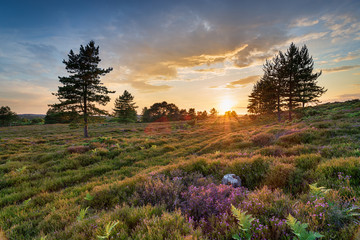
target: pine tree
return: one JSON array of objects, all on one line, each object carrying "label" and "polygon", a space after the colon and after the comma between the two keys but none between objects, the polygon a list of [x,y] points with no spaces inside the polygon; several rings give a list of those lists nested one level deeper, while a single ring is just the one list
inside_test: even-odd
[{"label": "pine tree", "polygon": [[299,67],[301,60],[298,47],[297,48],[293,42],[285,54],[280,53],[280,56],[285,76],[285,83],[284,94],[286,99],[289,116],[289,120],[292,120],[292,113],[293,109],[297,106],[298,102],[296,101],[300,78]]},{"label": "pine tree", "polygon": [[61,103],[50,105],[50,106],[59,109],[64,112],[69,111],[77,112],[82,116],[84,123],[84,137],[88,137],[88,117],[94,115],[103,115],[108,113],[94,105],[97,104],[105,106],[110,100],[109,93],[114,93],[114,91],[110,91],[100,82],[100,77],[112,71],[112,68],[104,69],[97,67],[101,60],[99,57],[99,46],[95,47],[94,41],[90,41],[85,47],[81,44],[79,53],[75,54],[71,49],[68,55],[68,60],[63,60],[63,62],[66,66],[66,70],[70,75],[67,77],[59,77],[59,81],[64,85],[59,87],[57,93],[53,93]]},{"label": "pine tree", "polygon": [[313,69],[314,63],[312,57],[310,57],[306,45],[304,45],[299,53],[301,61],[299,67],[299,85],[297,93],[298,97],[297,101],[305,108],[305,104],[313,102],[318,102],[318,98],[327,91],[324,87],[317,86],[316,80],[320,76],[322,72],[317,73],[313,73]]},{"label": "pine tree", "polygon": [[115,102],[114,114],[118,121],[119,122],[127,123],[132,122],[136,122],[137,118],[137,114],[136,109],[137,107],[133,101],[134,98],[126,89],[123,94],[116,99]]},{"label": "pine tree", "polygon": [[326,92],[325,88],[317,86],[316,80],[322,73],[313,73],[313,61],[311,56],[310,58],[305,44],[300,51],[293,43],[292,43],[286,53],[284,54],[280,51],[271,61],[267,60],[263,66],[264,74],[262,78],[254,85],[253,90],[249,97],[248,112],[255,114],[259,114],[268,113],[276,111],[278,116],[278,120],[281,121],[281,112],[285,106],[289,113],[289,120],[292,119],[292,110],[300,104],[304,107],[306,103],[315,102],[322,94]]}]

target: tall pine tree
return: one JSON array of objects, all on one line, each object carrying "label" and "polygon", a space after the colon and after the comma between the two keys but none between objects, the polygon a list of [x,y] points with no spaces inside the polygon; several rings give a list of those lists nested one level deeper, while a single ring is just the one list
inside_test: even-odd
[{"label": "tall pine tree", "polygon": [[110,100],[109,93],[114,93],[114,91],[110,91],[100,82],[100,77],[112,71],[112,68],[104,69],[97,67],[101,60],[99,57],[99,46],[96,47],[94,41],[90,41],[85,47],[81,44],[79,53],[75,54],[71,49],[68,55],[68,60],[63,60],[63,62],[66,66],[66,69],[69,74],[69,77],[59,77],[59,81],[64,85],[58,87],[58,92],[53,94],[57,97],[60,102],[49,106],[60,109],[62,111],[78,112],[82,116],[84,124],[84,137],[88,137],[88,122],[89,116],[96,115],[102,115],[107,114],[107,112],[97,107],[96,104],[105,106]]},{"label": "tall pine tree", "polygon": [[125,123],[136,122],[137,118],[137,114],[136,109],[137,107],[133,101],[134,98],[126,89],[123,94],[116,99],[115,102],[114,114],[118,121],[121,122]]},{"label": "tall pine tree", "polygon": [[271,112],[276,111],[278,116],[278,120],[281,121],[281,112],[285,107],[288,111],[290,121],[292,118],[292,112],[294,108],[300,105],[304,107],[306,103],[316,102],[321,95],[326,92],[325,88],[318,86],[316,80],[322,73],[313,73],[313,62],[312,57],[309,56],[307,48],[305,44],[300,51],[293,42],[285,54],[280,51],[272,60],[267,60],[263,66],[264,74],[262,78],[254,85],[253,90],[249,97],[248,112],[256,114],[268,113]]}]

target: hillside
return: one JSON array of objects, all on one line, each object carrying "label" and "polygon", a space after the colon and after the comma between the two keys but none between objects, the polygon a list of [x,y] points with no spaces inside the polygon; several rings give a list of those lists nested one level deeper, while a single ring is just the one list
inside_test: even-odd
[{"label": "hillside", "polygon": [[[237,119],[220,117],[195,123],[191,122],[142,123],[122,125],[114,123],[90,125],[89,130],[91,137],[87,139],[82,138],[82,129],[72,129],[65,125],[43,125],[0,128],[0,226],[8,239],[39,239],[46,236],[46,240],[61,239],[143,239],[232,239],[233,233],[244,237],[245,232],[240,230],[236,219],[231,213],[231,204],[251,215],[255,219],[251,224],[250,231],[253,239],[291,239],[295,236],[286,222],[289,213],[301,222],[309,225],[307,229],[324,235],[324,239],[352,239],[358,231],[357,207],[360,203],[360,99],[341,103],[330,103],[298,110],[294,121],[279,123],[269,118],[253,120],[247,117]],[[229,172],[239,176],[243,187],[235,188],[221,184],[222,177]]]}]

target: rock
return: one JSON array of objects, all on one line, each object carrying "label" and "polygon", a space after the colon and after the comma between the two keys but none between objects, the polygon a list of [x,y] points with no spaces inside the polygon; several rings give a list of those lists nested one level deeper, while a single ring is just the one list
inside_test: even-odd
[{"label": "rock", "polygon": [[241,185],[241,179],[237,176],[234,174],[227,174],[223,177],[222,182],[222,184],[227,185],[232,185],[234,187],[240,187]]}]

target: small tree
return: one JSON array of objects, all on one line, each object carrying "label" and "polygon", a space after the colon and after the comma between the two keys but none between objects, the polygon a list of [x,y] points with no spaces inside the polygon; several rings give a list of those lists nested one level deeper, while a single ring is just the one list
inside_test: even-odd
[{"label": "small tree", "polygon": [[88,45],[85,46],[81,45],[79,53],[75,54],[71,49],[68,55],[68,60],[63,60],[63,62],[66,66],[66,70],[70,75],[67,77],[59,77],[59,81],[64,85],[59,87],[57,93],[53,93],[61,103],[49,105],[64,112],[78,112],[83,117],[84,125],[84,137],[88,137],[88,117],[94,115],[104,115],[108,113],[94,105],[97,104],[105,106],[110,100],[109,93],[114,93],[114,91],[110,91],[100,82],[100,77],[112,71],[112,68],[104,69],[97,67],[101,60],[99,57],[99,47],[95,47],[94,41],[90,41]]},{"label": "small tree", "polygon": [[213,107],[210,111],[210,116],[212,117],[216,117],[218,113],[218,111],[214,108]]},{"label": "small tree", "polygon": [[136,122],[137,118],[137,114],[136,109],[137,107],[133,101],[134,98],[126,89],[123,94],[124,95],[119,96],[115,101],[114,116],[117,118],[118,122],[128,123],[131,122]]},{"label": "small tree", "polygon": [[6,106],[2,106],[0,109],[0,126],[7,126],[11,125],[12,122],[17,119],[17,115],[16,113],[11,111],[10,107]]}]

